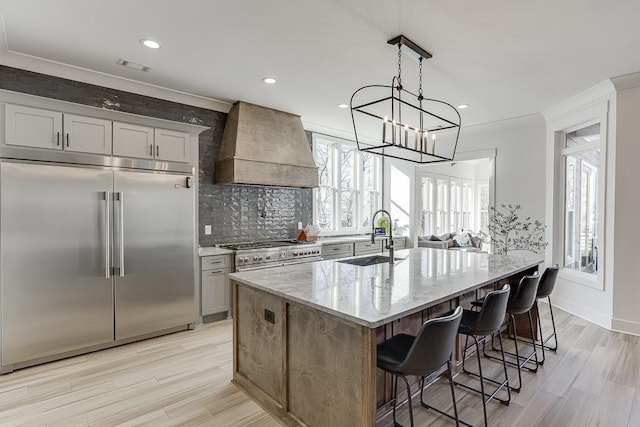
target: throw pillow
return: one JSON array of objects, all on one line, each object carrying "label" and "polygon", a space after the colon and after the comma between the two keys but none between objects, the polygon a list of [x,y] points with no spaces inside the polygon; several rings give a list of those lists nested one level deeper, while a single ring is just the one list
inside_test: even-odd
[{"label": "throw pillow", "polygon": [[436,236],[440,239],[438,240],[445,241],[450,240],[452,238],[451,233],[443,233],[442,235]]},{"label": "throw pillow", "polygon": [[473,243],[472,242],[469,234],[467,233],[460,233],[462,234],[457,234],[453,236],[453,240],[455,244],[455,246],[460,247],[473,247]]},{"label": "throw pillow", "polygon": [[435,235],[431,235],[429,239],[431,241],[442,241],[439,237]]}]

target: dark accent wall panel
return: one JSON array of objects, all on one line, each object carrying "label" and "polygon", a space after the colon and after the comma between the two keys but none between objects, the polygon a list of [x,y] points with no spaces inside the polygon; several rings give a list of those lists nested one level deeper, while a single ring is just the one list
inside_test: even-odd
[{"label": "dark accent wall panel", "polygon": [[[297,237],[297,222],[301,220],[305,224],[312,222],[312,189],[227,185],[217,185],[213,183],[215,164],[219,154],[226,114],[216,111],[71,80],[4,66],[0,66],[0,88],[8,90],[135,114],[211,127],[199,137],[199,189],[199,242],[201,246],[209,246],[219,243],[292,238]],[[205,224],[212,225],[212,235],[204,235]],[[307,132],[308,139],[311,140],[311,134]]]}]

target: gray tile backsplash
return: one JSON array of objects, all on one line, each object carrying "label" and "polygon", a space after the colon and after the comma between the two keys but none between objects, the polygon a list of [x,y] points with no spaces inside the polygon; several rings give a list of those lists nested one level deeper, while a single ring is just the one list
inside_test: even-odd
[{"label": "gray tile backsplash", "polygon": [[[9,67],[0,66],[0,88],[20,92],[119,111],[211,127],[199,137],[199,217],[199,241],[201,246],[209,246],[219,243],[292,238],[298,236],[297,221],[306,224],[312,222],[312,189],[229,185],[217,185],[213,183],[215,162],[218,158],[226,116],[224,113],[122,91]],[[212,235],[204,235],[204,228],[207,224],[212,226]],[[311,142],[311,133],[307,131],[307,137]]]}]

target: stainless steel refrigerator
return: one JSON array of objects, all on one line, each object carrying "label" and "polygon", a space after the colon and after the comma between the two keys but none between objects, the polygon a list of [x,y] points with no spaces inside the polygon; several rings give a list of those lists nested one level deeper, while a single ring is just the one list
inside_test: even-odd
[{"label": "stainless steel refrigerator", "polygon": [[194,256],[195,246],[194,191],[190,184],[191,174],[164,173],[157,171],[138,171],[107,167],[96,167],[2,160],[0,164],[0,226],[1,372],[83,351],[102,348],[167,331],[185,328],[194,323]]}]

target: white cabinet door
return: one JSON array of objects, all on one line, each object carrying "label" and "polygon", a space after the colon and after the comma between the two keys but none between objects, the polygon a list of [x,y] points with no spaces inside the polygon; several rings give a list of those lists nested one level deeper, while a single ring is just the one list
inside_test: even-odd
[{"label": "white cabinet door", "polygon": [[230,285],[228,277],[228,269],[222,269],[218,270],[214,270],[202,271],[201,284],[202,282],[202,315],[208,315],[228,311],[230,310]]},{"label": "white cabinet door", "polygon": [[64,150],[69,151],[82,152],[100,154],[111,154],[112,144],[112,122],[108,120],[65,114],[63,119],[64,125]]},{"label": "white cabinet door", "polygon": [[190,162],[190,136],[188,133],[155,128],[155,160],[162,160],[184,162]]},{"label": "white cabinet door", "polygon": [[5,143],[7,144],[52,149],[62,149],[62,113],[46,110],[8,104],[5,104]]},{"label": "white cabinet door", "polygon": [[113,122],[113,155],[118,156],[133,157],[149,159],[153,159],[153,128],[149,127],[117,122]]}]

